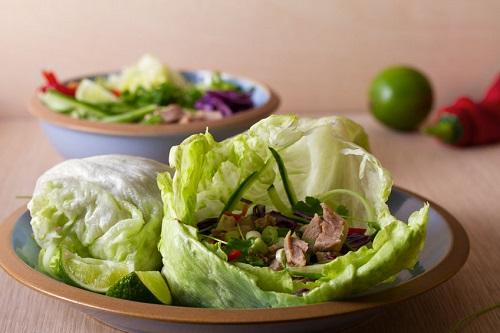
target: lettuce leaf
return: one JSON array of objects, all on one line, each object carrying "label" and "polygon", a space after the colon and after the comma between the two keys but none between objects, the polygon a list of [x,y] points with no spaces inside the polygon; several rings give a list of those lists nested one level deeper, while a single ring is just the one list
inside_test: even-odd
[{"label": "lettuce leaf", "polygon": [[178,73],[172,70],[158,59],[151,55],[145,54],[139,59],[138,63],[132,66],[125,68],[121,73],[109,76],[107,83],[108,87],[117,89],[120,91],[128,91],[133,93],[140,88],[148,90],[152,89],[166,82],[171,82],[176,85],[183,88],[188,86],[187,81]]},{"label": "lettuce leaf", "polygon": [[[221,142],[216,142],[209,133],[194,135],[170,151],[170,163],[175,171],[173,178],[168,172],[157,177],[165,209],[160,246],[164,266],[162,272],[169,282],[174,297],[179,304],[191,306],[218,307],[276,307],[306,304],[338,299],[360,292],[394,277],[400,270],[413,267],[424,243],[428,209],[427,205],[412,215],[407,224],[396,220],[390,213],[386,203],[393,183],[390,175],[368,151],[368,139],[361,126],[340,116],[316,119],[298,118],[294,116],[272,116],[256,124],[246,132]],[[308,196],[317,197],[333,206],[343,205],[351,215],[350,222],[352,226],[361,226],[379,230],[371,248],[364,246],[329,263],[318,266],[321,278],[313,282],[305,283],[295,282],[287,272],[275,272],[268,268],[229,263],[202,242],[194,226],[200,220],[218,216],[233,191],[249,174],[259,171],[261,175],[243,195],[246,199],[274,208],[266,193],[268,186],[274,185],[283,202],[287,202],[280,175],[268,147],[279,150],[299,200],[303,200]],[[301,296],[294,295],[301,287],[311,290]]]},{"label": "lettuce leaf", "polygon": [[152,270],[161,268],[161,258],[157,249],[163,213],[160,194],[155,181],[158,173],[167,171],[169,167],[158,162],[136,157],[116,155],[109,155],[82,159],[68,160],[50,169],[38,179],[32,199],[28,205],[31,215],[31,224],[35,240],[41,247],[39,262],[42,270],[58,278],[51,262],[61,246],[83,258],[93,258],[99,260],[108,260],[128,264],[131,270]]}]

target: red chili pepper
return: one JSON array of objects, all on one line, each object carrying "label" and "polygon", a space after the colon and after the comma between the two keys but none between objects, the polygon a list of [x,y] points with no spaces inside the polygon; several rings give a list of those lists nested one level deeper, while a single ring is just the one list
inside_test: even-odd
[{"label": "red chili pepper", "polygon": [[489,89],[480,103],[476,103],[469,98],[465,97],[459,98],[453,105],[444,108],[438,111],[435,124],[425,130],[429,134],[435,136],[446,143],[458,146],[467,146],[491,143],[500,141],[500,74]]},{"label": "red chili pepper", "polygon": [[236,249],[232,249],[228,254],[228,261],[233,261],[237,259],[241,256],[241,251],[240,251]]},{"label": "red chili pepper", "polygon": [[359,234],[364,235],[366,231],[366,229],[362,228],[349,228],[348,231],[348,236],[351,235],[355,234]]},{"label": "red chili pepper", "polygon": [[74,97],[75,93],[76,93],[77,85],[67,86],[60,83],[54,73],[55,72],[43,70],[42,73],[47,82],[45,85],[40,88],[40,90],[44,92],[48,90],[49,89],[53,89],[58,91],[63,94]]}]

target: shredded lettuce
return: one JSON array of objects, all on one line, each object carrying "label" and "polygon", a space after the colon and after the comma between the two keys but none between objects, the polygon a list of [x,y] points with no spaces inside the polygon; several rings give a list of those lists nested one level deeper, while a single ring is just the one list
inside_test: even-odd
[{"label": "shredded lettuce", "polygon": [[[390,175],[368,151],[368,139],[361,126],[340,116],[317,119],[298,118],[294,116],[272,116],[254,125],[246,132],[221,142],[216,142],[209,132],[192,136],[170,151],[170,163],[176,172],[160,174],[158,178],[165,210],[159,247],[163,260],[162,272],[167,279],[174,297],[180,305],[211,307],[279,307],[315,303],[343,298],[381,283],[395,276],[400,270],[412,268],[424,243],[428,211],[428,204],[413,214],[407,224],[399,221],[391,215],[386,204],[393,183]],[[241,263],[235,264],[230,263],[199,238],[195,225],[200,221],[218,216],[234,191],[250,175],[259,171],[259,176],[245,191],[244,198],[274,209],[273,203],[268,194],[268,189],[273,188],[280,202],[288,201],[278,168],[268,147],[276,149],[286,166],[288,178],[299,201],[309,196],[319,198],[326,193],[324,200],[334,207],[341,206],[356,218],[351,227],[371,227],[378,230],[371,247],[364,246],[324,265],[315,265],[315,273],[321,277],[314,282],[304,283],[294,282],[287,271],[276,272],[266,267],[255,267]],[[303,287],[311,290],[300,297],[294,294]]]}]

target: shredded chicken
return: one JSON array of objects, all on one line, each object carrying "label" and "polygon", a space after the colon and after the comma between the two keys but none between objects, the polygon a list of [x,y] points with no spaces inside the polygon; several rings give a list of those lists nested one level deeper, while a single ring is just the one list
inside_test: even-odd
[{"label": "shredded chicken", "polygon": [[179,121],[183,117],[184,113],[182,107],[176,104],[171,104],[167,106],[160,109],[159,112],[162,118],[165,123],[175,123]]},{"label": "shredded chicken", "polygon": [[345,220],[337,214],[332,211],[325,203],[321,203],[323,210],[323,220],[321,223],[321,231],[318,236],[315,242],[314,247],[314,251],[320,251],[324,252],[331,251],[338,252],[341,250],[342,246],[346,239],[348,230],[348,226]]},{"label": "shredded chicken", "polygon": [[307,264],[306,256],[305,255],[308,249],[308,244],[300,239],[295,238],[291,236],[291,232],[289,231],[285,238],[284,243],[284,247],[288,265],[293,266],[299,267],[304,266]]},{"label": "shredded chicken", "polygon": [[325,204],[321,202],[321,206],[323,209],[323,216],[322,218],[317,215],[315,215],[309,224],[305,228],[302,238],[310,244],[313,245],[314,251],[319,252],[339,252],[347,236],[348,226],[345,220],[333,211]]},{"label": "shredded chicken", "polygon": [[310,223],[305,226],[304,231],[302,235],[302,239],[305,241],[312,247],[314,246],[315,242],[319,235],[321,231],[321,225],[322,219],[316,213],[310,222]]},{"label": "shredded chicken", "polygon": [[279,271],[283,269],[282,265],[281,264],[277,259],[273,259],[269,267],[273,270],[275,271]]}]

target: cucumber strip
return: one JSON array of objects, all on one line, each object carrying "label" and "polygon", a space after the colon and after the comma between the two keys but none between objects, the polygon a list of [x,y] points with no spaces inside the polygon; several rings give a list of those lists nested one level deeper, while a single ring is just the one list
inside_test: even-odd
[{"label": "cucumber strip", "polygon": [[76,109],[80,109],[84,111],[89,115],[97,119],[100,119],[107,116],[107,114],[98,108],[86,103],[78,101],[71,97],[54,90],[49,90],[44,94],[49,94],[50,97],[55,100],[57,99],[71,107]]},{"label": "cucumber strip", "polygon": [[228,201],[219,215],[219,220],[225,212],[229,212],[233,211],[236,206],[239,202],[242,197],[244,192],[249,188],[258,177],[260,173],[261,172],[254,171],[254,172],[250,174],[247,178],[245,178],[242,182],[236,189],[230,197]]},{"label": "cucumber strip", "polygon": [[278,211],[286,215],[292,215],[292,212],[290,208],[286,206],[286,205],[280,198],[274,185],[272,185],[268,188],[267,192],[269,197],[271,201]]},{"label": "cucumber strip", "polygon": [[362,204],[366,211],[367,215],[367,220],[370,221],[375,221],[375,211],[373,207],[368,201],[368,200],[359,194],[353,191],[345,189],[334,189],[323,194],[319,196],[320,201],[324,202],[329,197],[338,194],[346,194],[351,196],[359,200]]},{"label": "cucumber strip", "polygon": [[296,195],[292,185],[288,177],[287,171],[285,167],[284,163],[279,154],[276,150],[271,147],[268,148],[271,152],[277,164],[278,168],[283,184],[285,192],[290,203],[291,207],[294,207],[297,202]]},{"label": "cucumber strip", "polygon": [[133,122],[156,110],[158,105],[152,104],[130,111],[119,114],[104,117],[99,121],[106,123],[128,123]]}]

